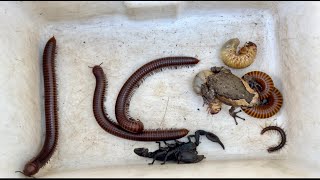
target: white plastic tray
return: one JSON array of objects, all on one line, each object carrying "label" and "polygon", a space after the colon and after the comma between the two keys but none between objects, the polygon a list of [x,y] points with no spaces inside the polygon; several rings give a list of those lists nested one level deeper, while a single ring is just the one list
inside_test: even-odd
[{"label": "white plastic tray", "polygon": [[[1,177],[23,177],[13,171],[23,169],[24,164],[38,152],[42,146],[44,138],[44,119],[43,110],[42,53],[46,41],[54,35],[57,41],[57,65],[60,135],[57,150],[48,164],[35,177],[217,177],[310,176],[319,175],[317,171],[320,163],[318,152],[320,139],[318,114],[320,65],[317,59],[319,52],[319,26],[315,23],[319,15],[319,3],[253,2],[133,2],[0,2],[1,74],[1,141]],[[152,60],[169,56],[187,56],[196,57],[202,61],[194,67],[174,70],[166,70],[148,77],[135,93],[131,101],[130,110],[132,116],[141,120],[146,128],[188,128],[192,134],[199,129],[210,131],[219,136],[226,148],[226,150],[202,137],[198,152],[207,158],[198,164],[186,165],[178,165],[171,163],[161,166],[157,162],[152,166],[147,165],[150,159],[139,157],[133,153],[133,148],[144,147],[155,150],[158,144],[151,142],[140,142],[121,139],[105,132],[96,122],[93,115],[92,107],[95,79],[89,67],[101,63],[109,82],[105,106],[111,117],[115,120],[114,109],[115,103],[119,90],[130,75],[141,66]],[[244,113],[239,114],[247,121],[238,120],[239,126],[235,125],[233,118],[228,115],[229,107],[224,105],[220,113],[213,116],[207,113],[201,98],[192,91],[192,78],[200,71],[211,67],[224,65],[219,57],[219,50],[224,42],[233,37],[239,38],[242,46],[246,41],[256,42],[258,49],[257,58],[249,68],[238,70],[231,69],[233,73],[239,76],[253,70],[259,70],[269,74],[284,97],[283,107],[277,115],[264,120],[252,118]],[[288,137],[288,143],[282,151],[270,154],[266,151],[267,147],[277,144],[280,137],[275,133],[259,134],[263,126],[277,124],[286,130]]]}]

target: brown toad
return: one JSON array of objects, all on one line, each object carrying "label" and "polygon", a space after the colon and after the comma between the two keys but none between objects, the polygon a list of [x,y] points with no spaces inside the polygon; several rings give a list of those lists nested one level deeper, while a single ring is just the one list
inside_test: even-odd
[{"label": "brown toad", "polygon": [[229,113],[234,119],[237,126],[236,117],[245,120],[244,118],[238,116],[237,113],[242,111],[235,112],[236,107],[253,107],[259,105],[260,101],[258,92],[252,89],[246,81],[236,76],[228,69],[222,66],[223,67],[213,67],[210,69],[213,74],[207,73],[207,76],[201,85],[201,90],[200,94],[203,98],[205,104],[209,105],[209,109],[211,114],[217,114],[221,109],[221,102],[227,105],[231,106]]}]

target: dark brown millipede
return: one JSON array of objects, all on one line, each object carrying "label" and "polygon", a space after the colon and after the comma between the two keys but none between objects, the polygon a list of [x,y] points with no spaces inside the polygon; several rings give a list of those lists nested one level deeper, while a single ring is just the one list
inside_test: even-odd
[{"label": "dark brown millipede", "polygon": [[279,127],[275,126],[267,126],[269,127],[264,127],[266,128],[262,129],[261,134],[262,135],[267,131],[274,130],[280,133],[281,138],[281,142],[276,146],[268,148],[268,151],[269,153],[277,151],[281,149],[285,145],[286,141],[286,135],[283,129]]},{"label": "dark brown millipede", "polygon": [[45,125],[46,123],[45,140],[42,149],[37,156],[33,158],[28,162],[26,164],[24,168],[23,172],[17,171],[22,173],[27,176],[31,176],[37,173],[49,160],[55,151],[58,140],[58,121],[57,92],[57,88],[55,70],[55,55],[56,41],[53,36],[46,44],[43,55],[43,65],[44,87],[45,113]]},{"label": "dark brown millipede", "polygon": [[271,117],[271,116],[275,115],[279,111],[282,106],[283,102],[283,97],[279,90],[277,88],[273,88],[270,95],[265,99],[263,100],[266,100],[266,103],[264,104],[249,108],[243,107],[242,108],[243,111],[247,114],[253,117],[262,119]]},{"label": "dark brown millipede", "polygon": [[186,129],[181,129],[159,130],[145,130],[138,134],[136,133],[131,133],[126,131],[108,116],[108,113],[106,112],[103,104],[105,96],[105,90],[107,86],[107,80],[102,68],[99,66],[94,66],[92,71],[96,79],[96,85],[94,93],[93,104],[93,110],[94,116],[97,122],[100,126],[102,128],[109,133],[118,137],[130,140],[141,141],[156,141],[171,140],[178,139],[187,135],[189,131]]},{"label": "dark brown millipede", "polygon": [[160,71],[165,68],[177,68],[181,66],[189,66],[197,64],[199,61],[198,59],[191,57],[177,56],[179,57],[167,57],[154,60],[144,65],[134,72],[125,83],[122,87],[119,93],[116,101],[115,112],[116,118],[120,126],[127,131],[133,133],[139,133],[143,131],[144,127],[142,122],[133,118],[129,116],[128,110],[130,102],[130,99],[136,87],[138,87],[141,83],[147,76],[156,72]]}]

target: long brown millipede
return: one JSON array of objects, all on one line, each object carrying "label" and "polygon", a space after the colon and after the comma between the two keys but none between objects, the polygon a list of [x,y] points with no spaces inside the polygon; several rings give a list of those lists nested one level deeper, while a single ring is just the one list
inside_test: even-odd
[{"label": "long brown millipede", "polygon": [[37,173],[49,160],[55,151],[58,140],[58,118],[57,95],[57,88],[55,70],[55,55],[56,41],[53,36],[46,44],[43,55],[43,68],[44,84],[45,112],[45,116],[46,132],[44,144],[39,154],[28,162],[26,164],[22,173],[20,170],[15,172],[21,172],[21,173],[27,176],[31,176]]},{"label": "long brown millipede", "polygon": [[[274,87],[275,87],[272,79],[269,75],[263,72],[259,71],[253,71],[246,73],[242,78],[248,82],[250,84],[252,84],[253,88],[257,90],[257,92],[259,92],[260,99],[264,99],[268,97],[271,93]],[[259,84],[256,84],[257,83]]]},{"label": "long brown millipede", "polygon": [[277,88],[273,88],[270,95],[266,98],[262,100],[262,104],[251,108],[242,107],[242,110],[247,114],[253,117],[262,119],[267,118],[268,118],[274,115],[279,111],[282,106],[283,102],[283,97],[279,90]]},{"label": "long brown millipede", "polygon": [[197,64],[199,61],[198,59],[191,57],[186,57],[180,56],[182,57],[167,57],[154,60],[144,65],[134,72],[125,83],[122,87],[118,95],[116,102],[115,112],[116,118],[120,126],[127,131],[133,133],[139,133],[143,131],[144,127],[142,122],[131,117],[129,115],[128,111],[130,103],[130,99],[135,89],[142,83],[145,78],[154,73],[160,71],[165,68],[177,68],[181,66],[189,66]]},{"label": "long brown millipede", "polygon": [[284,146],[286,142],[286,135],[284,131],[284,130],[279,127],[275,126],[267,126],[269,127],[264,127],[266,128],[262,129],[261,134],[262,135],[266,132],[272,130],[274,130],[280,133],[281,138],[281,142],[276,146],[268,148],[268,151],[269,153],[274,152],[280,150],[283,146],[284,148]]},{"label": "long brown millipede", "polygon": [[186,129],[181,129],[159,130],[145,130],[138,134],[128,132],[123,129],[114,121],[110,118],[104,108],[103,102],[105,97],[105,91],[107,84],[107,80],[102,68],[99,66],[94,66],[92,71],[96,79],[96,85],[94,93],[93,104],[93,112],[96,120],[99,125],[106,131],[111,134],[125,139],[139,141],[156,141],[171,140],[178,139],[187,135],[189,131]]},{"label": "long brown millipede", "polygon": [[257,53],[257,48],[256,44],[252,42],[248,42],[240,49],[238,53],[237,54],[237,49],[240,42],[238,38],[234,38],[229,40],[223,45],[223,46],[220,53],[221,58],[224,63],[229,67],[239,69],[247,67],[253,63]]}]

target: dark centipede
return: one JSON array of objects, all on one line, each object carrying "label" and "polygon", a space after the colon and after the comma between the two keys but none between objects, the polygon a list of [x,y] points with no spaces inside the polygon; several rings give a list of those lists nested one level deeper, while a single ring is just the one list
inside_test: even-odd
[{"label": "dark centipede", "polygon": [[29,161],[25,166],[23,172],[19,171],[20,172],[27,176],[31,176],[37,173],[49,160],[55,151],[58,140],[58,120],[57,97],[57,90],[55,70],[55,55],[56,41],[53,36],[46,44],[43,55],[43,67],[44,87],[45,109],[45,117],[46,131],[44,144],[41,150],[38,155]]},{"label": "dark centipede", "polygon": [[269,153],[277,151],[284,147],[286,142],[286,135],[283,129],[279,127],[275,126],[267,126],[269,127],[264,127],[266,128],[262,129],[261,134],[262,135],[266,132],[272,130],[274,130],[280,133],[281,138],[281,142],[276,146],[272,147],[269,147],[268,150]]},{"label": "dark centipede", "polygon": [[105,91],[107,84],[107,80],[102,68],[99,66],[94,66],[92,71],[96,79],[96,85],[94,93],[93,104],[93,111],[95,118],[97,122],[100,126],[102,128],[109,133],[118,137],[130,140],[141,141],[156,141],[171,140],[178,139],[187,135],[189,131],[186,129],[154,130],[145,130],[138,134],[128,132],[123,129],[114,121],[109,117],[107,112],[106,112],[104,107],[103,102],[105,98]]},{"label": "dark centipede", "polygon": [[254,81],[260,85],[262,89],[259,92],[260,99],[264,99],[268,97],[271,93],[272,89],[274,88],[274,84],[272,78],[267,74],[263,72],[259,71],[253,71],[245,74],[242,78],[245,78],[243,77],[247,76],[251,77]]},{"label": "dark centipede", "polygon": [[146,77],[165,68],[177,68],[181,66],[191,66],[196,64],[200,61],[198,59],[191,57],[186,57],[180,56],[182,57],[167,57],[154,60],[144,65],[132,74],[122,87],[118,95],[116,102],[115,110],[116,118],[120,126],[127,131],[133,133],[139,133],[143,131],[144,127],[142,122],[133,118],[129,116],[128,110],[130,102],[130,99],[136,87],[138,87]]},{"label": "dark centipede", "polygon": [[265,99],[262,100],[267,101],[263,104],[253,107],[250,108],[242,107],[242,110],[247,114],[253,117],[262,119],[271,117],[272,116],[276,114],[281,109],[283,102],[283,97],[279,90],[277,88],[273,88],[270,95]]}]

